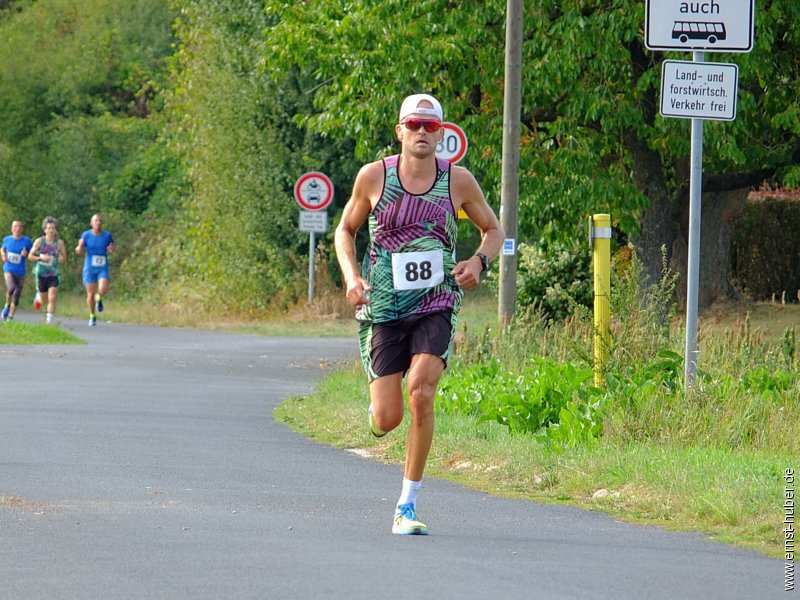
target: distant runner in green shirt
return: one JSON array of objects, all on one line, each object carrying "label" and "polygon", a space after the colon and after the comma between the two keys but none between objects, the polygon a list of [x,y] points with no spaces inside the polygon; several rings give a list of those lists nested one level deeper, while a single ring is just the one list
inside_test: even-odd
[{"label": "distant runner in green shirt", "polygon": [[54,323],[58,289],[60,283],[61,265],[66,263],[67,257],[65,244],[57,235],[58,222],[56,218],[49,216],[43,220],[42,228],[45,234],[34,241],[29,259],[37,263],[32,271],[36,277],[37,289],[34,301],[34,308],[39,311],[45,299],[47,303],[46,314],[46,322],[50,324]]}]

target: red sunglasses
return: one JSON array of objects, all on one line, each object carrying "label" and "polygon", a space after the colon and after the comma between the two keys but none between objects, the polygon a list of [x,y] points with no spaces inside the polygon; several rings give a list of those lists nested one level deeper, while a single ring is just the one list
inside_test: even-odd
[{"label": "red sunglasses", "polygon": [[408,118],[403,121],[403,125],[409,130],[414,132],[418,131],[420,127],[424,127],[426,131],[432,133],[438,131],[441,127],[442,123],[437,120],[431,120]]}]

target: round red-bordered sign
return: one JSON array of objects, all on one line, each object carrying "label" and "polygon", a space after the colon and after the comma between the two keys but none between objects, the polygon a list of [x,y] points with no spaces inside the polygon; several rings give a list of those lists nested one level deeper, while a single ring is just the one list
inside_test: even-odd
[{"label": "round red-bordered sign", "polygon": [[307,172],[300,177],[295,184],[294,189],[294,195],[297,202],[303,209],[312,211],[323,210],[330,204],[333,198],[334,191],[334,187],[332,182],[328,176],[319,172]]},{"label": "round red-bordered sign", "polygon": [[445,159],[454,164],[462,160],[466,154],[468,147],[467,137],[462,128],[454,123],[448,122],[443,122],[442,127],[444,131],[443,139],[437,144],[436,152],[437,156]]}]

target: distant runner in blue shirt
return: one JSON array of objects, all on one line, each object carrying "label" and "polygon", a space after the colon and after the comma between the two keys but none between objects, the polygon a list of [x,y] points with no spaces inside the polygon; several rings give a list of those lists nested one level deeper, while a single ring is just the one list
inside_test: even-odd
[{"label": "distant runner in blue shirt", "polygon": [[24,235],[24,223],[20,221],[12,221],[12,234],[4,237],[0,254],[2,258],[4,276],[7,290],[4,308],[0,314],[3,321],[10,321],[14,316],[18,305],[26,271],[27,256],[32,247],[32,240]]},{"label": "distant runner in blue shirt", "polygon": [[109,281],[108,254],[117,250],[111,233],[103,230],[103,222],[101,214],[94,214],[91,219],[91,229],[83,232],[75,251],[79,256],[86,250],[83,272],[83,282],[86,289],[86,303],[89,310],[89,326],[96,326],[95,308],[99,313],[103,311],[103,299],[108,290]]}]

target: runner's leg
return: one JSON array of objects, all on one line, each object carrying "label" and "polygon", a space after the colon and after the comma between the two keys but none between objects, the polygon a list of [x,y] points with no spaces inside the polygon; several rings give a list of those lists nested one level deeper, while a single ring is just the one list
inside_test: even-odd
[{"label": "runner's leg", "polygon": [[93,315],[95,312],[95,295],[97,292],[98,285],[97,282],[91,282],[89,283],[85,283],[86,293],[86,304],[90,315]]},{"label": "runner's leg", "polygon": [[407,380],[409,399],[409,408],[411,416],[406,453],[405,478],[412,481],[421,481],[432,442],[434,431],[434,399],[437,387],[445,366],[443,361],[440,357],[430,354],[416,354],[412,358]]},{"label": "runner's leg", "polygon": [[14,274],[8,274],[11,275],[12,286],[10,295],[10,311],[8,317],[10,320],[14,317],[18,306],[22,289],[24,282],[24,278]]},{"label": "runner's leg", "polygon": [[47,301],[48,299],[47,308],[47,315],[55,315],[57,301],[57,297],[58,287],[53,286],[48,289],[47,294]]},{"label": "runner's leg", "polygon": [[369,386],[372,414],[375,425],[384,432],[392,431],[402,422],[404,409],[403,404],[402,381],[402,373],[398,372],[378,378],[372,381]]},{"label": "runner's leg", "polygon": [[107,293],[109,285],[109,278],[100,278],[98,281],[98,288],[97,292],[99,293],[101,297],[105,297]]}]

